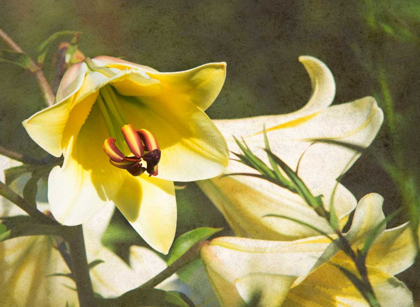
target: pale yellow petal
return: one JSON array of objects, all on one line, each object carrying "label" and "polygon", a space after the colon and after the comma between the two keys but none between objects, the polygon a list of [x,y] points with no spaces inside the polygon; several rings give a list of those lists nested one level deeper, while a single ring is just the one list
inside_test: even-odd
[{"label": "pale yellow petal", "polygon": [[162,253],[167,254],[175,236],[177,215],[175,193],[173,182],[160,179],[143,174],[142,176],[138,177],[127,176],[125,181],[120,191],[112,200],[133,227],[150,246]]},{"label": "pale yellow petal", "polygon": [[312,91],[312,97],[303,108],[295,112],[283,115],[277,115],[261,116],[242,119],[230,120],[214,120],[217,126],[228,141],[233,141],[232,134],[238,138],[243,137],[248,137],[262,131],[264,124],[267,130],[276,129],[285,129],[298,126],[316,116],[318,112],[328,107],[333,101],[335,94],[335,84],[333,76],[331,72],[325,64],[316,58],[308,56],[303,56],[299,58],[305,67],[311,79]]},{"label": "pale yellow petal", "polygon": [[158,178],[176,181],[190,181],[206,179],[220,175],[228,164],[228,152],[225,140],[209,118],[203,111],[187,99],[175,101],[166,99],[165,96],[159,95],[152,97],[135,97],[119,96],[122,101],[121,105],[130,123],[137,129],[147,129],[155,136],[162,152],[160,161]]},{"label": "pale yellow petal", "polygon": [[64,163],[62,167],[57,166],[51,172],[49,178],[49,187],[48,196],[52,212],[55,218],[60,222],[67,225],[74,225],[82,223],[108,203],[113,196],[117,193],[123,183],[125,177],[128,173],[123,170],[117,169],[110,164],[107,156],[103,153],[102,146],[103,141],[108,137],[107,129],[98,106],[94,105],[88,118],[77,136],[70,137],[69,145],[64,155],[65,159]]},{"label": "pale yellow petal", "polygon": [[97,62],[103,63],[104,66],[108,67],[117,68],[122,70],[131,68],[135,68],[151,72],[157,72],[156,70],[148,66],[138,64],[123,60],[123,59],[107,56],[98,56],[92,59],[95,61],[99,61]]},{"label": "pale yellow petal", "polygon": [[226,76],[226,63],[222,62],[223,63],[209,63],[186,71],[165,73],[153,72],[154,73],[148,72],[149,76],[160,81],[162,84],[163,90],[162,95],[168,100],[175,104],[187,99],[203,110],[206,110],[214,101],[220,92],[224,83]]},{"label": "pale yellow petal", "polygon": [[162,85],[158,80],[150,78],[147,74],[141,71],[132,71],[131,73],[126,75],[118,80],[111,83],[121,95],[130,96],[155,96],[161,94],[162,90]]},{"label": "pale yellow petal", "polygon": [[[363,197],[359,202],[356,209],[350,229],[346,236],[350,243],[356,245],[364,243],[364,240],[369,234],[380,222],[384,220],[385,216],[382,210],[383,200],[384,200],[382,196],[376,193],[371,193]],[[385,224],[382,228],[382,231],[385,230]]]},{"label": "pale yellow petal", "polygon": [[240,294],[246,303],[250,303],[254,300],[258,300],[258,306],[275,307],[281,306],[281,305],[286,298],[288,292],[293,283],[297,278],[293,276],[289,276],[266,274],[250,274],[236,280],[235,284]]},{"label": "pale yellow petal", "polygon": [[368,265],[379,269],[391,275],[395,275],[405,270],[413,264],[416,256],[416,249],[414,243],[412,232],[410,228],[410,224],[407,223],[398,227],[386,230],[378,237],[368,254],[367,261]]},{"label": "pale yellow petal", "polygon": [[[289,220],[272,217],[265,217],[265,215],[272,214],[283,215],[303,221],[319,228],[328,233],[332,232],[330,226],[323,218],[319,217],[313,209],[306,205],[300,196],[261,179],[238,176],[232,177],[217,178],[210,180],[198,181],[197,184],[223,214],[237,236],[259,239],[274,240],[291,240],[318,235],[317,232],[308,227]],[[338,196],[343,194],[337,193]]]}]

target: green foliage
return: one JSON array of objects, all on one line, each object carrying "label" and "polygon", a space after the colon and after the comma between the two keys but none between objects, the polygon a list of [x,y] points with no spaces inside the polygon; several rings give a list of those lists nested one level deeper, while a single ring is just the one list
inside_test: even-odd
[{"label": "green foliage", "polygon": [[6,50],[0,50],[0,62],[5,62],[14,64],[19,66],[25,69],[29,69],[30,67],[30,59],[27,55],[23,53]]},{"label": "green foliage", "polygon": [[198,243],[203,241],[222,230],[222,228],[201,227],[190,231],[182,235],[176,239],[174,243],[168,256],[167,261],[168,266],[175,262],[177,260],[193,246]]}]

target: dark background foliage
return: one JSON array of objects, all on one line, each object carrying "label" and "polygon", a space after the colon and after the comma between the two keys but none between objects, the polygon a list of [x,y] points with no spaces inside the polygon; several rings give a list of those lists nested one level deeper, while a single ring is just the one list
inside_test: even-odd
[{"label": "dark background foliage", "polygon": [[[330,1],[326,0],[296,1],[215,0],[127,1],[112,0],[76,1],[33,0],[29,1],[0,1],[1,27],[31,56],[36,57],[38,45],[56,31],[77,30],[82,32],[79,48],[89,57],[100,55],[122,56],[127,60],[148,65],[162,71],[175,71],[188,69],[211,61],[227,61],[228,75],[223,91],[208,112],[211,118],[236,118],[259,115],[287,113],[298,109],[306,103],[311,93],[310,82],[303,67],[298,61],[299,55],[312,55],[324,61],[331,69],[336,79],[337,89],[335,104],[351,101],[365,96],[374,95],[385,112],[386,120],[374,144],[351,169],[344,178],[344,183],[359,199],[367,193],[378,192],[385,197],[385,210],[388,214],[404,204],[404,184],[384,170],[382,163],[385,159],[398,167],[406,178],[413,178],[415,188],[418,184],[420,138],[419,133],[420,108],[418,90],[420,83],[419,57],[420,33],[420,2],[407,0],[395,1]],[[20,122],[45,106],[42,97],[30,73],[10,64],[1,63],[0,84],[0,144],[38,157],[45,154],[29,139]],[[227,227],[220,214],[194,184],[188,184],[185,189],[178,190],[179,216],[178,235],[199,226]],[[125,239],[110,240],[124,257],[124,247],[141,243],[136,235],[126,235]],[[115,226],[127,227],[117,214],[113,222]],[[390,223],[396,225],[409,218],[402,216]],[[53,78],[53,70],[47,65],[47,77]],[[414,280],[414,273],[403,278]],[[51,62],[53,50],[46,57]]]}]

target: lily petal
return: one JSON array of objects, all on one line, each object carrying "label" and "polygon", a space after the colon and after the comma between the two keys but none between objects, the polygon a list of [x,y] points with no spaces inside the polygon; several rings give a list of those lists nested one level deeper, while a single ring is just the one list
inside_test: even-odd
[{"label": "lily petal", "polygon": [[229,120],[214,120],[215,124],[226,138],[228,142],[233,141],[232,135],[239,137],[246,137],[254,135],[257,132],[261,131],[264,126],[268,129],[281,129],[293,127],[302,123],[316,116],[318,112],[329,106],[333,101],[335,94],[335,84],[333,76],[331,72],[325,64],[316,58],[308,56],[302,56],[299,59],[304,65],[311,79],[312,91],[312,96],[306,106],[297,111],[288,114],[252,117],[243,119]]},{"label": "lily petal", "polygon": [[169,101],[171,101],[176,105],[187,99],[203,110],[205,110],[210,107],[220,92],[225,81],[226,75],[226,65],[225,61],[220,63],[208,63],[192,69],[184,71],[168,73],[148,72],[148,74],[151,78],[159,80],[162,83],[163,91],[162,95]]},{"label": "lily petal", "polygon": [[161,159],[159,163],[159,178],[175,181],[190,181],[206,179],[220,175],[228,164],[228,152],[226,143],[223,137],[205,113],[185,97],[183,100],[175,101],[165,100],[162,95],[151,97],[139,97],[118,96],[123,101],[121,105],[130,122],[137,129],[145,129],[151,132],[157,140],[161,151]]},{"label": "lily petal", "polygon": [[[311,274],[301,283],[297,286],[291,289],[285,301],[282,306],[291,307],[299,307],[303,306],[316,307],[357,306],[369,307],[369,305],[360,293],[345,275],[335,266],[329,262]],[[394,277],[374,268],[368,267],[369,278],[374,289],[375,294],[381,306],[405,306],[412,306],[412,297],[410,292],[403,283]],[[355,272],[354,265],[341,259],[337,264]]]},{"label": "lily petal", "polygon": [[251,274],[236,280],[236,286],[240,294],[247,303],[251,303],[254,299],[258,299],[258,305],[261,306],[274,307],[281,306],[283,302],[286,298],[289,290],[296,278],[293,276],[288,276],[264,274]]},{"label": "lily petal", "polygon": [[109,163],[108,158],[102,151],[102,142],[107,138],[108,134],[106,127],[98,106],[94,105],[88,118],[77,136],[71,136],[69,142],[66,152],[64,153],[65,159],[64,163],[62,167],[57,166],[51,172],[49,178],[49,185],[48,196],[52,212],[55,218],[60,222],[67,225],[76,225],[82,223],[108,203],[113,196],[117,193],[123,182],[127,172],[116,168]]},{"label": "lily petal", "polygon": [[177,216],[175,194],[173,182],[143,175],[139,177],[127,176],[125,181],[121,189],[116,196],[112,199],[114,203],[134,228],[151,247],[162,253],[167,254],[175,236]]},{"label": "lily petal", "polygon": [[414,244],[412,232],[410,228],[410,224],[406,223],[398,227],[386,230],[382,234],[374,243],[368,254],[367,260],[367,265],[380,269],[388,274],[395,275],[405,270],[413,264],[416,256],[416,249]]},{"label": "lily petal", "polygon": [[[346,237],[351,244],[362,244],[365,238],[379,223],[385,219],[385,216],[382,210],[382,206],[384,200],[382,196],[376,193],[372,193],[363,197],[359,202],[356,209],[350,229],[346,235]],[[381,231],[385,230],[386,225],[384,225]]]}]

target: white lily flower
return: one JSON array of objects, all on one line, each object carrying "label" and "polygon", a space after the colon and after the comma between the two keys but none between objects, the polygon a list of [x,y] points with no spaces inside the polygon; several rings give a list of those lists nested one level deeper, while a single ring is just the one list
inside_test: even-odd
[{"label": "white lily flower", "polygon": [[[231,120],[214,120],[215,124],[225,137],[230,151],[241,153],[233,137],[240,139],[242,137],[249,147],[259,158],[268,163],[264,149],[263,127],[265,126],[272,151],[296,171],[315,196],[322,194],[325,206],[329,210],[330,197],[337,183],[336,179],[341,175],[356,161],[360,154],[354,150],[340,145],[315,141],[322,139],[353,144],[364,148],[370,145],[377,133],[383,121],[383,114],[373,97],[367,97],[348,103],[331,106],[335,93],[335,84],[333,76],[327,66],[318,59],[308,56],[302,56],[298,59],[302,62],[310,76],[313,92],[311,99],[303,108],[291,114],[262,116]],[[237,236],[273,240],[292,240],[317,235],[313,230],[289,220],[283,220],[280,224],[275,218],[263,218],[268,214],[286,215],[313,225],[327,232],[331,230],[327,222],[322,218],[297,195],[276,185],[257,178],[238,176],[220,177],[197,182],[200,187],[226,218]],[[340,224],[344,226],[357,203],[353,195],[339,183],[334,201]],[[225,174],[234,173],[256,173],[252,169],[236,161],[231,160]],[[237,159],[232,153],[230,159]]]},{"label": "white lily flower", "polygon": [[[319,236],[293,241],[281,242],[229,237],[213,239],[210,244],[202,250],[202,258],[213,287],[222,305],[231,307],[240,306],[250,301],[255,294],[260,293],[261,306],[303,306],[369,306],[360,293],[336,265],[342,266],[356,274],[358,273],[351,259],[341,251],[327,237]],[[382,229],[368,254],[366,264],[370,281],[380,305],[392,307],[396,306],[407,307],[413,304],[412,294],[405,285],[393,276],[403,271],[413,264],[416,252],[409,225],[406,223],[398,227],[386,230]],[[346,235],[354,250],[362,247],[367,236],[374,227],[385,218],[382,209],[383,198],[377,194],[368,194],[358,204],[351,228]]]}]

